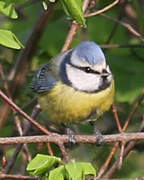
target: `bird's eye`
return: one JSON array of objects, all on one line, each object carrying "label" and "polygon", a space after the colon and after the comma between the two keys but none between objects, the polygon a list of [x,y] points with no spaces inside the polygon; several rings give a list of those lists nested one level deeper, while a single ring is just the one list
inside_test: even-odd
[{"label": "bird's eye", "polygon": [[90,73],[92,71],[90,67],[85,67],[85,72]]},{"label": "bird's eye", "polygon": [[102,73],[108,73],[106,69],[104,69],[103,68]]}]

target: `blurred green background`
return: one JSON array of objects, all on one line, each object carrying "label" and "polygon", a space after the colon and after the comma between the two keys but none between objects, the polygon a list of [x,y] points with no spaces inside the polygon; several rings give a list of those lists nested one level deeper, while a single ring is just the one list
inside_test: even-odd
[{"label": "blurred green background", "polygon": [[[118,108],[118,112],[122,125],[130,113],[133,104],[136,100],[138,96],[142,93],[144,85],[144,46],[135,48],[130,46],[123,48],[104,48],[105,55],[114,76],[116,87],[116,93],[115,102]],[[71,25],[72,20],[66,16],[59,2],[50,21],[46,26],[43,34],[39,41],[37,49],[32,58],[26,74],[26,79],[22,86],[16,90],[15,97],[13,98],[15,103],[22,107],[29,103],[35,95],[30,88],[30,84],[35,70],[45,63],[61,51]],[[142,40],[134,35],[125,27],[100,15],[87,18],[87,27],[79,29],[71,45],[73,47],[83,40],[87,39],[94,41],[100,45],[109,44],[127,45],[144,44]],[[38,1],[21,1],[21,3],[16,5],[16,10],[19,16],[17,19],[11,19],[1,14],[0,17],[0,28],[12,31],[25,46],[25,44],[40,15],[43,10],[42,4]],[[144,1],[140,0],[125,0],[105,13],[111,17],[128,23],[143,36],[144,34]],[[140,141],[123,163],[122,169],[116,171],[113,175],[114,178],[133,178],[141,176],[144,176],[144,150],[143,152],[144,145],[142,141]],[[104,162],[112,146],[113,145],[103,145],[98,147],[93,145],[78,145],[70,148],[70,153],[71,157],[77,160],[88,161],[92,162],[98,170]],[[20,53],[20,51],[0,46],[0,63],[2,67],[9,85],[10,83],[10,75],[11,70],[15,64]],[[105,134],[118,133],[112,113],[110,111],[103,116],[97,123],[98,128]],[[13,113],[10,113],[0,128],[0,136],[4,137],[9,136],[19,136],[15,126]],[[135,115],[129,125],[127,132],[138,132],[144,112],[142,103],[139,107]],[[33,156],[38,153],[47,153],[47,147],[43,144],[36,145],[34,144],[28,144],[29,150]],[[1,154],[1,158],[4,154],[8,159],[15,150],[15,146],[1,146],[0,148]],[[24,168],[21,162],[25,160],[21,152],[17,159],[13,172],[23,172]],[[109,0],[99,0],[93,10],[100,10],[114,1]],[[39,123],[46,125],[48,121],[48,117],[41,111],[38,120]],[[83,133],[92,133],[92,128],[88,125],[80,125],[79,130]],[[52,146],[56,156],[61,155],[58,148],[54,145]],[[34,105],[32,105],[24,110],[29,114],[31,114]],[[34,127],[29,135],[40,134]],[[5,93],[3,82],[0,77],[0,87]],[[113,159],[113,162],[118,157],[119,153],[118,151]],[[23,122],[25,120],[21,117],[20,118]],[[0,100],[1,105],[4,103]]]}]

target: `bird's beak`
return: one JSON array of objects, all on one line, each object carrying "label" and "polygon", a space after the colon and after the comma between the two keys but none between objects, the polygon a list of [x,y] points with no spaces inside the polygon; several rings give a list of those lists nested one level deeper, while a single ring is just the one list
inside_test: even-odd
[{"label": "bird's beak", "polygon": [[107,72],[103,72],[105,73],[101,73],[102,78],[103,77],[107,77],[111,75],[111,73]]}]

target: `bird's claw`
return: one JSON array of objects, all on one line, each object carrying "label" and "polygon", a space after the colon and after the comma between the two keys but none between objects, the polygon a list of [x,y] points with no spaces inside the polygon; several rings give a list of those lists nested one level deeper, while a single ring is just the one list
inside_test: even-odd
[{"label": "bird's claw", "polygon": [[67,133],[68,137],[69,135],[69,142],[73,144],[76,144],[76,140],[74,132],[69,128],[66,129]]},{"label": "bird's claw", "polygon": [[96,136],[97,140],[97,144],[99,145],[103,144],[103,136],[100,131],[96,128],[94,128],[94,135]]}]

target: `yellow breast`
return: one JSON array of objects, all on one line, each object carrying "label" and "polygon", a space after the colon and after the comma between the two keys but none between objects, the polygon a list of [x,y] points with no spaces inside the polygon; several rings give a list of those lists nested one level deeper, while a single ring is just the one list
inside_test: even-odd
[{"label": "yellow breast", "polygon": [[56,85],[54,89],[45,94],[39,95],[38,100],[39,103],[41,107],[48,115],[53,122],[58,123],[62,123],[77,122],[84,121],[91,113],[96,111],[98,113],[96,118],[102,115],[105,111],[109,110],[109,109],[113,102],[114,96],[114,81],[113,81],[110,87],[106,89],[96,93],[91,93],[81,92],[76,90],[71,87],[66,85],[61,82],[60,82]]}]

